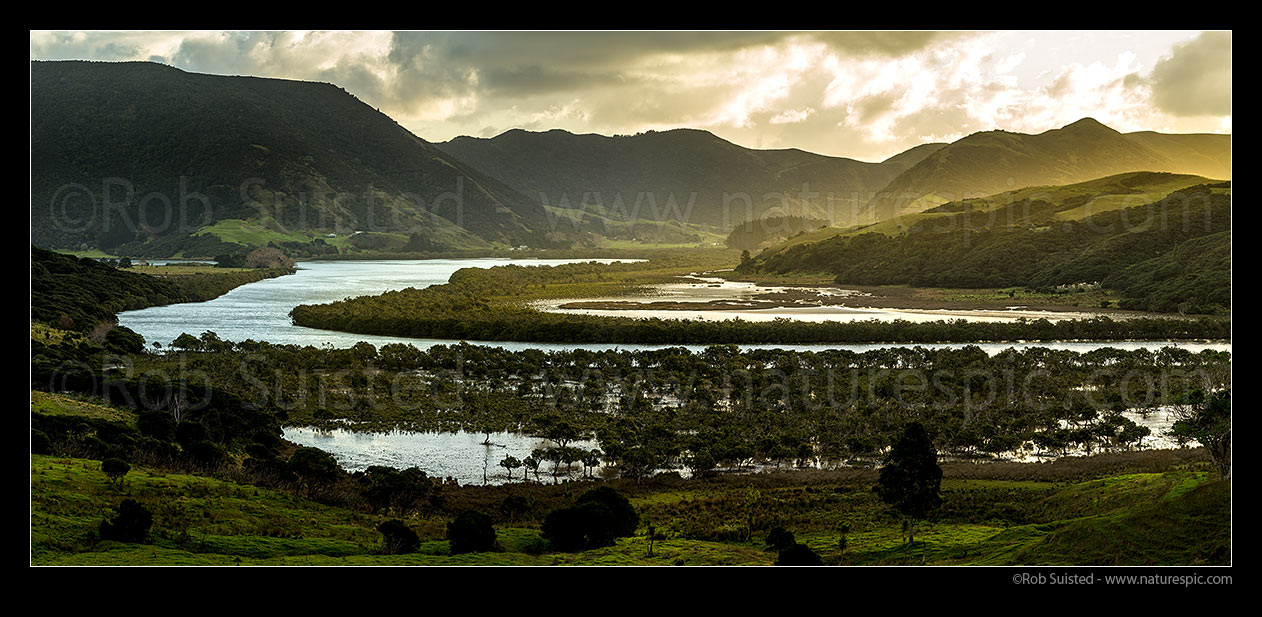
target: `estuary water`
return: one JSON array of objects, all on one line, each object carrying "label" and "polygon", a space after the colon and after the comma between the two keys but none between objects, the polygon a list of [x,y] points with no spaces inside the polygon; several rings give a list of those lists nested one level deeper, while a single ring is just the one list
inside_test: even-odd
[{"label": "estuary water", "polygon": [[[470,267],[487,268],[499,265],[550,265],[590,261],[611,262],[620,260],[505,259],[504,258],[368,261],[312,261],[299,263],[297,273],[244,285],[207,302],[178,304],[120,313],[118,322],[144,336],[147,342],[159,342],[165,347],[182,333],[197,335],[211,330],[225,340],[347,348],[362,340],[373,344],[406,343],[422,348],[454,341],[351,334],[293,326],[288,313],[297,305],[330,302],[346,298],[445,283],[456,270]],[[507,472],[497,464],[508,455],[523,459],[535,448],[548,445],[547,441],[522,435],[500,433],[491,435],[491,445],[484,445],[485,434],[419,432],[364,433],[343,429],[325,431],[302,427],[285,427],[284,438],[301,445],[318,447],[332,453],[346,469],[359,470],[375,464],[401,468],[417,466],[433,477],[451,477],[463,484],[508,482]],[[1175,345],[1196,352],[1207,349],[1231,351],[1230,342],[1119,341],[1038,343],[1014,342],[975,344],[990,355],[1009,348],[1044,347],[1085,352],[1105,346],[1129,350]],[[515,350],[531,348],[547,350],[585,349],[594,351],[614,349],[634,350],[658,348],[662,345],[491,342],[483,344]],[[849,349],[858,352],[891,347],[958,348],[963,344],[878,344],[744,345],[745,348],[777,348],[799,350]],[[753,291],[743,285],[713,286],[707,281],[703,290],[688,282],[680,295],[719,297],[733,290],[738,298]],[[779,311],[781,317],[819,320],[824,314],[843,319],[851,318],[845,311]],[[935,311],[932,319],[955,318],[992,321],[996,316],[972,314],[968,311]],[[867,309],[866,318],[906,318],[906,312]],[[1153,418],[1142,423],[1153,423],[1154,435],[1164,431],[1168,418]],[[542,482],[553,479],[550,463],[540,468]],[[577,477],[583,470],[577,465],[571,473],[559,476]],[[683,345],[695,352],[705,349],[703,345]],[[666,311],[654,312],[654,316],[675,316]],[[517,469],[513,479],[520,480],[523,470]],[[1158,442],[1147,447],[1170,447]],[[697,317],[716,318],[709,313]],[[592,448],[596,444],[575,444]]]},{"label": "estuary water", "polygon": [[[422,349],[454,341],[356,334],[293,326],[288,313],[297,305],[325,303],[363,295],[374,295],[410,287],[420,288],[447,282],[454,272],[465,267],[486,268],[503,265],[541,266],[593,261],[607,263],[632,260],[474,258],[460,259],[366,261],[311,261],[298,263],[297,273],[244,285],[207,302],[176,304],[120,313],[118,322],[142,335],[148,343],[158,342],[165,346],[185,332],[195,336],[211,330],[224,340],[241,341],[250,340],[321,347],[348,348],[363,340],[379,347],[389,343],[408,343]],[[1177,343],[1162,341],[1036,343],[1014,342],[975,344],[991,355],[1011,347],[1041,346],[1082,352],[1106,346],[1124,349],[1157,348]],[[744,345],[745,349],[776,348],[799,350],[848,349],[858,352],[889,347],[913,347],[944,348],[964,346],[956,343],[944,344],[906,343],[896,344],[854,343],[846,344],[786,344]],[[467,341],[514,350],[532,348],[546,350],[584,349],[595,351],[614,349],[636,350],[658,348],[662,345],[489,342]],[[829,307],[815,310],[764,312],[766,316],[817,321],[830,316],[834,319],[852,320],[855,314]],[[927,318],[990,321],[997,319],[993,311],[935,311]],[[909,311],[863,309],[863,319],[908,319]],[[1180,342],[1176,345],[1196,352],[1205,349],[1230,350],[1230,343]],[[688,311],[654,311],[651,316],[716,318],[721,312],[699,311],[700,315],[688,315]],[[749,294],[748,284],[736,284],[721,288],[704,288],[712,292],[732,291],[737,299]],[[1027,312],[1001,316],[1005,319],[1038,317]],[[635,311],[614,311],[610,314],[634,316]],[[693,351],[704,349],[704,345],[683,345]],[[751,311],[726,317],[750,318]]]},{"label": "estuary water", "polygon": [[158,342],[165,346],[184,332],[196,336],[211,330],[222,339],[236,341],[254,340],[274,343],[348,348],[361,340],[378,346],[393,342],[411,342],[422,348],[444,341],[423,342],[412,339],[344,333],[300,327],[292,324],[289,313],[297,305],[326,303],[353,297],[446,283],[455,271],[465,268],[488,268],[500,265],[542,266],[594,261],[609,264],[617,259],[527,259],[482,258],[476,259],[306,261],[298,263],[296,273],[240,286],[222,296],[205,302],[176,304],[119,313],[119,323],[142,335],[148,343]]}]

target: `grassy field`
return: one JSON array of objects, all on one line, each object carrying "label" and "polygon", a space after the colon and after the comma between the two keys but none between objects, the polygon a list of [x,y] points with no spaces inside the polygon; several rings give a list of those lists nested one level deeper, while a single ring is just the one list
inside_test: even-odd
[{"label": "grassy field", "polygon": [[60,252],[82,258],[103,259],[105,258],[116,259],[117,256],[107,253],[99,249],[77,250],[66,250],[62,249],[57,252]]},{"label": "grassy field", "polygon": [[36,413],[53,416],[70,416],[135,424],[136,414],[131,410],[101,405],[97,401],[76,398],[66,394],[55,394],[34,390],[30,391],[32,413]]},{"label": "grassy field", "polygon": [[127,269],[133,272],[146,275],[167,277],[188,276],[199,274],[218,274],[244,272],[252,271],[252,268],[220,268],[210,264],[170,264],[166,265],[137,265]]},{"label": "grassy field", "polygon": [[[310,233],[303,233],[283,230],[281,226],[274,223],[270,225],[268,220],[254,221],[249,221],[238,219],[223,219],[198,231],[196,235],[212,235],[225,242],[240,244],[244,246],[266,246],[271,242],[279,243],[286,242],[310,242],[314,235]],[[330,244],[338,245],[338,240],[345,242],[345,238],[332,238],[325,240]]]},{"label": "grassy field", "polygon": [[[1161,472],[1116,474],[1085,481],[976,478],[950,470],[943,484],[944,509],[938,520],[918,526],[916,546],[906,551],[898,518],[876,499],[864,474],[787,474],[775,479],[750,477],[621,486],[642,517],[637,536],[620,539],[615,546],[577,553],[554,553],[540,535],[537,521],[497,524],[500,552],[449,556],[442,517],[410,518],[406,522],[423,538],[418,553],[383,556],[375,527],[385,518],[227,479],[135,468],[119,486],[109,484],[97,461],[34,455],[31,460],[31,561],[38,565],[182,565],[773,565],[776,555],[764,548],[765,529],[782,524],[830,564],[856,565],[1217,564],[1230,562],[1230,484],[1212,480],[1201,463],[1179,463]],[[154,512],[155,521],[146,544],[95,540],[98,524],[125,498],[135,499]],[[651,524],[663,535],[649,556],[646,526]],[[839,545],[841,524],[849,525],[844,551]],[[995,476],[1009,473],[1011,466],[995,466]]]}]

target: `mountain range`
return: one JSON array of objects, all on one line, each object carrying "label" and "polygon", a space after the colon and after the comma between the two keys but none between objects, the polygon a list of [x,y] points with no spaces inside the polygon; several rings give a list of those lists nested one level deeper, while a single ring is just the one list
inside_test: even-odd
[{"label": "mountain range", "polygon": [[607,238],[644,239],[637,227],[670,225],[679,241],[696,241],[705,232],[718,239],[745,221],[780,216],[844,227],[929,209],[946,202],[1037,185],[1061,185],[1131,171],[1164,171],[1230,179],[1230,135],[1122,134],[1089,118],[1035,136],[996,130],[972,134],[949,144],[924,144],[877,163],[788,149],[762,150],[741,147],[703,130],[682,129],[618,136],[511,130],[493,138],[460,137],[443,143],[429,143],[339,87],[328,83],[190,73],[156,63],[31,62],[31,242],[44,246],[132,253],[202,255],[272,243],[293,251],[328,240],[340,250],[445,250],[515,246],[568,246],[600,243]]},{"label": "mountain range", "polygon": [[550,207],[579,211],[591,217],[654,221],[662,214],[680,215],[691,223],[716,227],[724,232],[745,221],[775,214],[788,214],[848,223],[878,190],[946,144],[924,144],[878,163],[820,155],[796,149],[756,150],[730,143],[707,131],[689,129],[650,131],[630,136],[580,135],[556,129],[544,132],[512,130],[490,139],[460,137],[436,146]]}]

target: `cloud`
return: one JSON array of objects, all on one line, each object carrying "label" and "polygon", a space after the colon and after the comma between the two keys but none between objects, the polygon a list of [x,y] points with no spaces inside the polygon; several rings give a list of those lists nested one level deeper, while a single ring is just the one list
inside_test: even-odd
[{"label": "cloud", "polygon": [[1208,33],[1187,41],[1194,33],[1027,32],[223,32],[189,32],[31,32],[31,59],[143,60],[155,57],[188,71],[323,81],[339,85],[423,138],[435,141],[525,127],[616,134],[683,127],[702,128],[748,147],[788,147],[877,161],[916,145],[994,129],[1039,133],[1090,115],[1120,130],[1230,131],[1230,33]]},{"label": "cloud", "polygon": [[799,110],[792,109],[786,110],[772,116],[768,121],[772,124],[785,124],[798,123],[807,119],[815,113],[815,109],[811,107],[807,107]]},{"label": "cloud", "polygon": [[1175,46],[1171,55],[1160,60],[1153,69],[1150,78],[1153,102],[1161,109],[1175,115],[1186,116],[1208,115],[1221,116],[1231,114],[1231,92],[1232,78],[1231,55],[1231,32],[1206,32],[1189,42]]}]

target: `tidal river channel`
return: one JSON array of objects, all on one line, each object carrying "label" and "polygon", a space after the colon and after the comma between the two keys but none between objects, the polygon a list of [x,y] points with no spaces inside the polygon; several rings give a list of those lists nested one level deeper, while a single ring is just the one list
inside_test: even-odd
[{"label": "tidal river channel", "polygon": [[[456,259],[368,261],[311,261],[298,263],[297,273],[244,285],[208,302],[176,304],[120,313],[118,322],[142,335],[148,341],[167,345],[182,333],[197,335],[212,330],[222,339],[345,348],[363,340],[379,347],[389,343],[405,343],[424,348],[453,341],[353,334],[300,327],[290,323],[289,311],[300,304],[326,303],[346,298],[445,283],[456,270],[469,267],[486,268],[507,264],[544,266],[587,261],[613,262],[619,260],[478,258]],[[506,482],[505,470],[487,465],[510,455],[521,458],[542,444],[540,439],[504,433],[491,435],[491,445],[484,444],[486,435],[462,433],[355,433],[349,430],[321,431],[303,427],[288,427],[284,433],[287,440],[328,450],[351,471],[373,465],[400,467],[418,466],[433,476],[454,478],[462,483]],[[761,315],[815,321],[830,319],[908,319],[908,312],[878,309],[850,310],[804,308],[799,310],[774,310]],[[1165,341],[1123,341],[1116,342],[1004,343],[974,344],[992,355],[1006,348],[1039,346],[1078,351],[1107,347],[1126,349],[1157,348],[1177,344]],[[729,293],[737,301],[751,293],[749,284],[714,284],[710,281],[686,281],[662,292],[704,293],[707,300]],[[515,350],[533,348],[545,350],[584,349],[648,349],[660,346],[621,344],[555,344],[496,342],[484,344]],[[923,319],[1013,320],[1019,317],[1039,317],[1016,312],[936,311],[912,316],[912,320]],[[910,344],[878,344],[750,345],[746,348],[779,348],[799,350],[850,349],[858,352],[892,346],[917,346]],[[755,311],[740,310],[725,314],[708,311],[676,315],[681,318],[764,318]],[[1178,342],[1178,346],[1197,352],[1205,349],[1230,350],[1230,343]],[[930,348],[959,347],[963,344],[918,344]],[[635,316],[634,311],[609,313]],[[700,351],[704,346],[684,346]],[[552,306],[543,310],[562,310]]]}]

